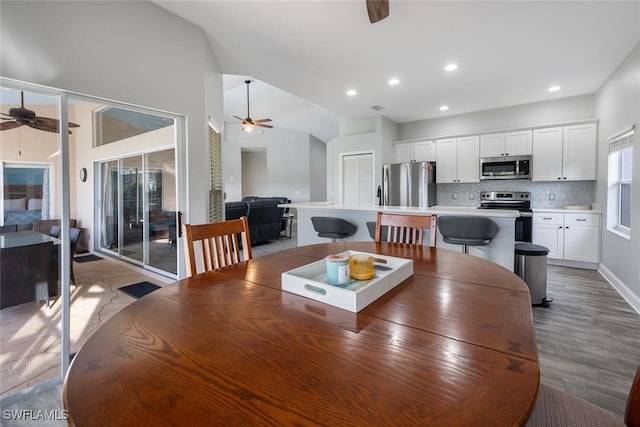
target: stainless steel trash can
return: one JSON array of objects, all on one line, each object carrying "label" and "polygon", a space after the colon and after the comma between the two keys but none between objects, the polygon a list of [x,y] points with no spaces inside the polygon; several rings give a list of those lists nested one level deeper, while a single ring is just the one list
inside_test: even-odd
[{"label": "stainless steel trash can", "polygon": [[522,242],[515,245],[515,253],[514,272],[525,281],[530,291],[532,306],[545,306],[553,300],[546,295],[547,281],[547,257],[549,250],[545,246]]}]

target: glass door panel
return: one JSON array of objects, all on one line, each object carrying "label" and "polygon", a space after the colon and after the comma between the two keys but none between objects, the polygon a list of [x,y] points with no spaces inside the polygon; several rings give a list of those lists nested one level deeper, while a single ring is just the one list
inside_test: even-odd
[{"label": "glass door panel", "polygon": [[[59,245],[49,242],[0,248],[0,287],[3,293],[0,310],[0,399],[59,378],[61,370],[60,343],[64,338],[61,332],[62,302],[58,277],[57,251],[69,243],[56,241]],[[2,86],[0,90],[0,110],[3,114],[0,136],[0,191],[0,225],[5,225],[0,233],[36,233],[47,225],[41,221],[60,219],[64,187],[61,186],[62,169],[60,135],[54,131],[60,117],[58,97]],[[21,114],[48,118],[46,129],[31,126],[32,120],[19,120]]]},{"label": "glass door panel", "polygon": [[142,156],[135,156],[122,159],[120,170],[122,202],[121,219],[122,228],[120,254],[125,257],[142,262],[144,261],[144,218],[143,165]]},{"label": "glass door panel", "polygon": [[100,215],[100,241],[99,246],[101,250],[139,264],[171,274],[177,274],[177,199],[174,149],[167,149],[100,163],[102,203]]},{"label": "glass door panel", "polygon": [[120,204],[119,200],[118,169],[118,161],[103,162],[100,166],[101,188],[100,225],[100,248],[104,250],[118,252],[119,246],[119,208]]},{"label": "glass door panel", "polygon": [[145,230],[146,239],[148,243],[148,251],[147,264],[158,269],[172,273],[177,275],[177,219],[176,215],[177,207],[176,197],[175,150],[169,149],[145,154],[145,199],[147,203],[147,222],[148,226]]}]

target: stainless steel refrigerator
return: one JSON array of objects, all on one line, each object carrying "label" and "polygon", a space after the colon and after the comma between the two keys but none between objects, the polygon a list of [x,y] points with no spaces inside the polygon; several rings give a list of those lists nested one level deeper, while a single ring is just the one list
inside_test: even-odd
[{"label": "stainless steel refrigerator", "polygon": [[382,205],[387,206],[405,206],[428,207],[436,204],[436,162],[410,162],[406,163],[388,164],[383,166]]}]

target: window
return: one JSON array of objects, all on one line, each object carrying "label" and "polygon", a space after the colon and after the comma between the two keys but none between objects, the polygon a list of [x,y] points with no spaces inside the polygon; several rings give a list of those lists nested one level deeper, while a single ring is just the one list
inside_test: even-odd
[{"label": "window", "polygon": [[609,170],[608,175],[607,228],[611,231],[624,237],[630,238],[631,227],[632,187],[632,169],[634,126],[631,126],[609,138]]},{"label": "window", "polygon": [[41,219],[49,219],[50,211],[50,165],[46,164],[12,163],[0,162],[0,182],[3,192],[0,201],[4,205],[2,224],[7,225],[29,225]]},{"label": "window", "polygon": [[171,126],[175,123],[171,118],[115,107],[106,106],[94,112],[94,146],[100,146],[130,138],[149,132]]}]

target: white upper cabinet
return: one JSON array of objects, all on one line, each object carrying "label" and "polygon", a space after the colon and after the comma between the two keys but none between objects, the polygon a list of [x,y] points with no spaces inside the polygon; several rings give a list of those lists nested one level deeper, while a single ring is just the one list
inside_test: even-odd
[{"label": "white upper cabinet", "polygon": [[584,180],[596,180],[596,126],[594,122],[586,124],[537,129],[533,133],[533,181]]},{"label": "white upper cabinet", "polygon": [[443,139],[436,141],[436,160],[437,164],[436,173],[436,182],[441,183],[468,183],[479,182],[479,154],[480,140],[478,136],[467,136],[469,137]]},{"label": "white upper cabinet", "polygon": [[505,133],[501,133],[482,135],[480,142],[481,157],[495,157],[519,155],[530,155],[532,152],[532,130],[524,130]]},{"label": "white upper cabinet", "polygon": [[394,145],[394,162],[397,163],[411,162],[413,159],[413,143],[402,143]]},{"label": "white upper cabinet", "polygon": [[430,141],[407,142],[394,144],[394,162],[399,163],[417,161],[436,161],[436,146],[435,141],[429,140]]},{"label": "white upper cabinet", "polygon": [[496,134],[481,135],[480,143],[481,157],[495,157],[504,156],[505,148],[504,149],[505,133],[498,133]]},{"label": "white upper cabinet", "polygon": [[435,141],[423,141],[419,142],[415,142],[413,146],[414,160],[417,161],[436,161],[436,146]]},{"label": "white upper cabinet", "polygon": [[506,155],[532,155],[532,130],[524,130],[520,131],[509,132],[505,134],[505,149]]},{"label": "white upper cabinet", "polygon": [[596,180],[596,157],[597,145],[596,126],[593,122],[588,124],[567,126],[564,127],[563,144],[563,179],[572,180]]},{"label": "white upper cabinet", "polygon": [[562,149],[563,131],[562,127],[535,129],[533,135],[533,140],[532,179],[535,181],[554,181],[562,178]]}]

